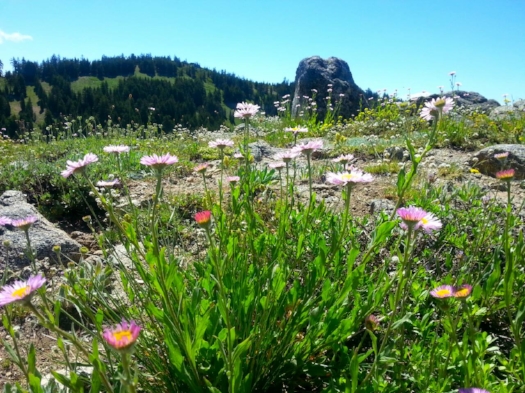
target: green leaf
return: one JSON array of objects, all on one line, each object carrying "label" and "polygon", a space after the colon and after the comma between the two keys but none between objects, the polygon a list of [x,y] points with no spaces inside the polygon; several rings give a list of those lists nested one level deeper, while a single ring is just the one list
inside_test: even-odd
[{"label": "green leaf", "polygon": [[325,303],[329,298],[330,298],[332,285],[329,279],[326,279],[323,284],[322,293],[322,298]]},{"label": "green leaf", "polygon": [[238,391],[240,392],[246,390],[242,388],[243,380],[243,359],[246,363],[246,353],[251,345],[251,337],[249,337],[236,346],[233,352],[233,357],[234,369],[232,378],[231,382],[234,388],[232,391]]},{"label": "green leaf", "polygon": [[99,362],[97,358],[96,360],[92,362],[92,363],[94,367],[93,371],[91,375],[91,386],[90,393],[96,393],[100,392],[101,385],[102,383],[100,373]]},{"label": "green leaf", "polygon": [[54,378],[61,384],[70,389],[74,389],[74,385],[71,383],[70,379],[63,375],[58,373],[55,371],[51,370],[51,372]]},{"label": "green leaf", "polygon": [[27,357],[28,368],[28,372],[33,374],[36,376],[40,377],[37,370],[36,369],[36,353],[34,345],[31,343]]},{"label": "green leaf", "polygon": [[296,259],[299,259],[302,253],[302,246],[305,239],[305,235],[306,234],[302,233],[299,235],[297,247]]},{"label": "green leaf", "polygon": [[41,382],[41,377],[37,376],[30,372],[29,375],[29,384],[31,388],[31,393],[42,393],[45,391],[42,389]]},{"label": "green leaf", "polygon": [[383,223],[377,227],[373,233],[372,238],[372,247],[380,244],[384,242],[388,236],[390,236],[391,233],[393,229],[397,226],[397,222],[395,221],[389,221],[384,223]]},{"label": "green leaf", "polygon": [[399,172],[397,178],[397,186],[398,196],[400,192],[402,190],[405,183],[406,172],[405,171],[404,166]]}]

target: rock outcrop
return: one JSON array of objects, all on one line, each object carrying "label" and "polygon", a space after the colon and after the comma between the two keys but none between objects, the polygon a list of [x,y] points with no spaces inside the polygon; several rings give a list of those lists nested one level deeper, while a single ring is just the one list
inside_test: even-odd
[{"label": "rock outcrop", "polygon": [[[476,109],[484,113],[489,114],[492,110],[500,105],[497,101],[492,99],[488,99],[477,92],[457,91],[452,92],[450,91],[443,94],[444,96],[451,97],[455,96],[455,102],[458,107],[467,107],[472,109]],[[422,98],[418,98],[418,102],[425,102],[437,98],[441,96],[440,94],[431,94],[426,97]]]},{"label": "rock outcrop", "polygon": [[[331,57],[325,60],[318,56],[313,56],[302,60],[297,68],[295,82],[295,91],[292,106],[292,115],[297,116],[301,110],[305,111],[307,107],[316,108],[318,119],[323,119],[329,109],[327,106],[327,96],[331,97],[330,101],[333,108],[339,107],[338,114],[346,118],[355,115],[360,107],[360,101],[364,99],[364,92],[354,81],[348,65],[345,61],[335,57]],[[310,100],[315,94],[316,105],[312,105]]]},{"label": "rock outcrop", "polygon": [[[80,244],[72,239],[63,231],[57,228],[38,212],[35,207],[28,203],[25,195],[19,191],[6,191],[0,197],[0,216],[4,216],[14,220],[34,216],[38,219],[29,230],[29,235],[32,249],[38,261],[48,257],[51,261],[56,260],[56,255],[53,251],[53,247],[58,244],[61,248],[61,252],[64,256],[63,261],[67,263],[68,258],[78,260]],[[9,225],[4,226],[0,226],[0,261],[3,267],[7,261],[10,268],[20,268],[29,265],[30,261],[26,254],[27,248],[27,242],[24,231]],[[9,247],[6,247],[6,243],[9,243]]]},{"label": "rock outcrop", "polygon": [[508,105],[500,106],[493,108],[490,114],[490,117],[497,120],[510,119],[514,117],[521,116],[525,116],[525,100],[520,100],[513,103],[513,105]]},{"label": "rock outcrop", "polygon": [[[515,179],[520,180],[525,179],[525,145],[509,144],[500,144],[484,148],[475,154],[470,163],[471,166],[479,170],[483,174],[490,176],[495,177],[495,173],[503,169],[512,168],[515,170]],[[493,157],[496,154],[505,152],[509,152],[508,156],[504,161]]]}]

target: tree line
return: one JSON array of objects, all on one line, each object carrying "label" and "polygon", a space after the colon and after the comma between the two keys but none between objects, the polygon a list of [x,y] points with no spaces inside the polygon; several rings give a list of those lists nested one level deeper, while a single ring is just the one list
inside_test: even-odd
[{"label": "tree line", "polygon": [[[275,114],[274,102],[284,95],[293,93],[294,85],[286,80],[277,84],[254,82],[223,71],[212,70],[170,56],[154,57],[150,55],[103,57],[99,60],[75,59],[62,58],[56,55],[39,63],[23,59],[11,59],[12,71],[3,72],[3,64],[0,60],[0,75],[4,82],[0,87],[0,128],[5,128],[10,137],[15,137],[22,130],[31,130],[34,126],[46,127],[63,121],[64,117],[73,118],[80,116],[84,118],[93,117],[97,123],[105,125],[111,119],[112,123],[124,126],[128,124],[154,122],[161,125],[165,132],[171,132],[177,123],[192,129],[202,126],[213,130],[226,123],[234,124],[233,109],[238,102],[249,101],[260,105],[267,114]],[[87,83],[83,89],[75,91],[71,84],[83,77],[93,77],[99,79],[99,83]],[[33,102],[27,93],[29,87],[33,87],[38,102]],[[17,103],[21,106],[19,113],[13,113],[10,103]],[[37,112],[42,120],[37,123]]]}]

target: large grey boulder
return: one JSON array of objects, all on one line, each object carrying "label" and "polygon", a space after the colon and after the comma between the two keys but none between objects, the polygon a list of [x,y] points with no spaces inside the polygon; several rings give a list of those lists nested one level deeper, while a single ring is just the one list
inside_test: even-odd
[{"label": "large grey boulder", "polygon": [[[484,148],[475,154],[470,162],[470,165],[476,168],[483,174],[494,177],[497,172],[503,169],[513,168],[515,171],[515,179],[520,180],[525,179],[525,145],[509,144],[500,144]],[[509,156],[505,161],[495,158],[494,159],[494,154],[509,152]]]},{"label": "large grey boulder", "polygon": [[295,82],[295,92],[292,107],[292,114],[295,116],[308,105],[309,99],[304,97],[312,98],[315,91],[318,119],[323,119],[327,111],[327,98],[330,94],[331,99],[331,103],[334,108],[338,106],[340,107],[338,115],[348,118],[357,113],[360,108],[360,101],[364,99],[364,92],[354,81],[348,65],[345,61],[335,57],[331,57],[325,60],[318,56],[313,56],[302,60],[297,68]]},{"label": "large grey boulder", "polygon": [[[57,228],[38,212],[35,207],[28,203],[25,195],[19,191],[6,191],[0,197],[0,216],[4,216],[14,220],[21,219],[31,216],[35,216],[38,220],[29,230],[29,235],[33,252],[36,256],[36,260],[41,260],[47,257],[52,261],[56,261],[56,255],[53,251],[54,245],[60,245],[63,256],[63,260],[66,264],[69,258],[78,261],[80,244],[72,239],[63,231]],[[27,246],[27,242],[24,231],[8,225],[9,226],[0,226],[0,262],[4,267],[6,260],[11,268],[15,267],[19,268],[29,265],[30,261],[26,254]],[[6,241],[10,243],[9,248],[5,246]]]}]

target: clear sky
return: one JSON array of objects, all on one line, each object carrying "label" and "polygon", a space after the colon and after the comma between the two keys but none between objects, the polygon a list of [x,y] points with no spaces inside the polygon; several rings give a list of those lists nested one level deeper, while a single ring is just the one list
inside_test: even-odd
[{"label": "clear sky", "polygon": [[24,57],[28,60],[40,61],[56,54],[65,57],[84,57],[91,60],[106,56],[138,54],[169,55],[210,68],[227,71],[252,80],[279,83],[285,78],[293,81],[299,60],[313,55],[338,57],[348,62],[355,81],[361,88],[386,89],[391,94],[396,88],[403,99],[410,87],[412,93],[421,91],[438,92],[438,85],[450,86],[448,73],[455,70],[462,89],[476,92],[502,102],[502,94],[508,94],[515,100],[525,97],[525,0],[292,0],[78,0],[0,0],[0,58],[7,66],[13,57]]}]

